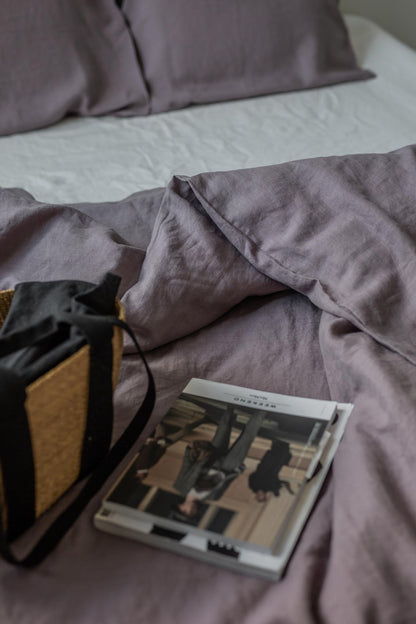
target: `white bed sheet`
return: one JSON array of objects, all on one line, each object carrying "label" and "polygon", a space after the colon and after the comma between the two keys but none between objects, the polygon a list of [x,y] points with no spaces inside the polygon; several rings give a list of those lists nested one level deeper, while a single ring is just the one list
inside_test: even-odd
[{"label": "white bed sheet", "polygon": [[383,152],[416,142],[416,52],[399,42],[370,21],[349,15],[347,23],[355,51],[361,65],[377,72],[376,79],[301,92],[268,96],[246,100],[209,105],[143,118],[71,118],[49,128],[0,139],[0,187],[23,187],[41,201],[59,203],[119,200],[136,191],[166,185],[173,174],[195,174],[203,171],[226,170],[266,165],[307,157],[364,152]]}]

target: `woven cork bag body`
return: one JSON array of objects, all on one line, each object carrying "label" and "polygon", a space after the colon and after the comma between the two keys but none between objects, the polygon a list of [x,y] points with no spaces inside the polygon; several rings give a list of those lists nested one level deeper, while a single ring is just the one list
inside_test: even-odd
[{"label": "woven cork bag body", "polygon": [[[35,473],[35,517],[37,518],[62,496],[77,479],[79,475],[84,438],[88,414],[90,346],[86,344],[74,354],[49,371],[27,387],[25,407],[28,420],[32,444]],[[114,325],[112,342],[113,350],[113,363],[112,380],[114,389],[117,382],[123,347],[123,329]],[[4,323],[14,294],[13,290],[0,291],[0,327]],[[0,500],[4,525],[7,526],[7,502],[5,500],[0,466]],[[120,302],[116,299],[116,315],[124,321],[124,313]]]}]

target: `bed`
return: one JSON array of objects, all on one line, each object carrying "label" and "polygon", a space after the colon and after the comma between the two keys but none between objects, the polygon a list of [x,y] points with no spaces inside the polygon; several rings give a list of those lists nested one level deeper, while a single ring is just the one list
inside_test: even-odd
[{"label": "bed", "polygon": [[[58,279],[70,277],[95,281],[106,269],[122,275],[121,293],[128,320],[145,351],[156,382],[157,404],[140,442],[152,430],[192,376],[288,394],[353,402],[355,406],[330,476],[280,583],[241,575],[99,532],[91,522],[102,498],[130,458],[124,462],[50,556],[34,570],[22,570],[0,562],[0,621],[9,624],[93,623],[197,624],[360,623],[410,624],[415,618],[414,574],[416,511],[413,480],[415,438],[415,317],[414,258],[416,230],[416,53],[367,20],[347,15],[346,23],[359,66],[373,71],[376,77],[317,88],[202,104],[153,115],[66,117],[49,126],[0,137],[1,287],[6,289],[25,279]],[[140,364],[127,343],[115,399],[115,437],[124,429],[144,394],[144,377]],[[50,512],[17,545],[24,549],[51,519]]]}]

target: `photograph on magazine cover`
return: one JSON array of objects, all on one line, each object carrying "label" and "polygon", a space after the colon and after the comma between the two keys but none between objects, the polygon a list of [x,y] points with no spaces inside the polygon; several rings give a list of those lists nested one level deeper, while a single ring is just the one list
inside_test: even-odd
[{"label": "photograph on magazine cover", "polygon": [[232,404],[225,401],[182,393],[160,424],[146,441],[140,452],[106,499],[108,502],[140,511],[165,520],[187,525],[190,530],[200,529],[214,533],[232,541],[247,542],[257,549],[268,551],[273,548],[280,529],[286,520],[300,491],[328,424],[327,420],[263,410],[245,405]]}]

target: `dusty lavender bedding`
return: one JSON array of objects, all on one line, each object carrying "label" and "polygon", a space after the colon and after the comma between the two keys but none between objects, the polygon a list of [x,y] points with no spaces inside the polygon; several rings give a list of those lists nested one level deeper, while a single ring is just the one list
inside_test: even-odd
[{"label": "dusty lavender bedding", "polygon": [[[0,192],[0,286],[4,288],[24,279],[76,278],[95,280],[108,269],[123,276],[122,293],[129,320],[146,351],[156,379],[158,402],[148,432],[190,377],[197,376],[273,391],[356,403],[329,479],[281,582],[271,584],[98,532],[91,525],[100,497],[93,502],[53,554],[34,571],[22,571],[0,564],[0,621],[15,624],[87,623],[218,624],[400,623],[415,622],[416,499],[413,482],[416,441],[416,283],[416,146],[389,153],[316,159],[257,169],[174,178],[166,190],[139,193],[122,202],[101,205],[49,206],[39,203],[21,189]],[[143,375],[134,355],[126,355],[116,398],[118,431],[126,423],[142,393]]]}]

